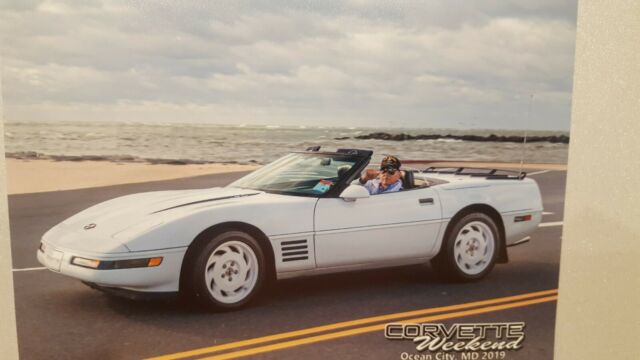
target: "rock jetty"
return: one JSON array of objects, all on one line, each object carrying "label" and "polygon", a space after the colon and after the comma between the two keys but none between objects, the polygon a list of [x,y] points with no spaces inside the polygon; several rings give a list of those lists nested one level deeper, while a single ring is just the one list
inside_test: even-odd
[{"label": "rock jetty", "polygon": [[[416,140],[431,140],[446,139],[481,142],[506,142],[521,143],[525,140],[523,136],[500,136],[493,134],[487,136],[473,135],[456,135],[448,134],[444,135],[436,134],[430,134],[412,135],[403,133],[397,134],[392,134],[384,132],[375,132],[370,134],[355,136],[354,139],[365,140],[371,139],[397,141]],[[563,135],[552,135],[550,136],[528,136],[526,141],[529,143],[539,142],[558,143],[569,144],[569,136]],[[349,137],[338,137],[333,140],[341,140],[352,139]]]}]

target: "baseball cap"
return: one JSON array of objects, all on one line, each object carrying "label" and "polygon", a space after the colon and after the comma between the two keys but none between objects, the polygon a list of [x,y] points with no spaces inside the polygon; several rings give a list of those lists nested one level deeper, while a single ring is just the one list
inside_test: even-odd
[{"label": "baseball cap", "polygon": [[398,158],[394,156],[389,155],[384,157],[381,163],[380,168],[381,170],[384,169],[392,168],[396,170],[399,170],[401,166],[401,162]]}]

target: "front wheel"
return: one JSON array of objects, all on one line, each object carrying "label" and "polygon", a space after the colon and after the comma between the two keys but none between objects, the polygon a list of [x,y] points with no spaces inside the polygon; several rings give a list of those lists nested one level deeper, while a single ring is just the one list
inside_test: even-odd
[{"label": "front wheel", "polygon": [[459,219],[445,236],[441,250],[438,256],[432,260],[432,265],[446,278],[457,281],[471,281],[481,279],[490,272],[495,264],[500,245],[498,228],[492,218],[482,213],[471,213]]},{"label": "front wheel", "polygon": [[189,268],[189,291],[193,298],[209,308],[217,310],[230,310],[239,308],[245,305],[258,293],[265,279],[265,257],[259,244],[251,235],[240,231],[227,231],[218,234],[208,241],[200,243],[194,251],[196,255],[192,264],[187,264]]}]

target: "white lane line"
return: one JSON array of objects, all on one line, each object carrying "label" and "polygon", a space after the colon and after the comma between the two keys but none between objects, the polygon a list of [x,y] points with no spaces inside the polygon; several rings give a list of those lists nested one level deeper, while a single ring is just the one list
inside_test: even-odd
[{"label": "white lane line", "polygon": [[31,268],[26,268],[16,269],[12,269],[13,272],[33,271],[37,270],[41,270],[48,269],[45,267],[35,267]]},{"label": "white lane line", "polygon": [[542,212],[542,215],[552,215],[555,213],[553,212]]},{"label": "white lane line", "polygon": [[557,222],[553,222],[541,223],[540,222],[539,227],[545,227],[562,226],[563,224],[563,222],[561,221]]},{"label": "white lane line", "polygon": [[543,170],[541,171],[534,172],[530,173],[527,173],[527,176],[531,176],[545,173],[552,171],[553,170]]}]

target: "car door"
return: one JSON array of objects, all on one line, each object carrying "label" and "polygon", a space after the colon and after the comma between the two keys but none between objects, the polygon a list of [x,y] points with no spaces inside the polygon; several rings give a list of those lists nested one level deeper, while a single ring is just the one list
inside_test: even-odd
[{"label": "car door", "polygon": [[441,207],[437,193],[429,187],[375,195],[353,201],[346,201],[341,198],[321,198],[317,203],[314,216],[316,263],[319,268],[416,258],[431,256],[440,229],[441,219]]}]

